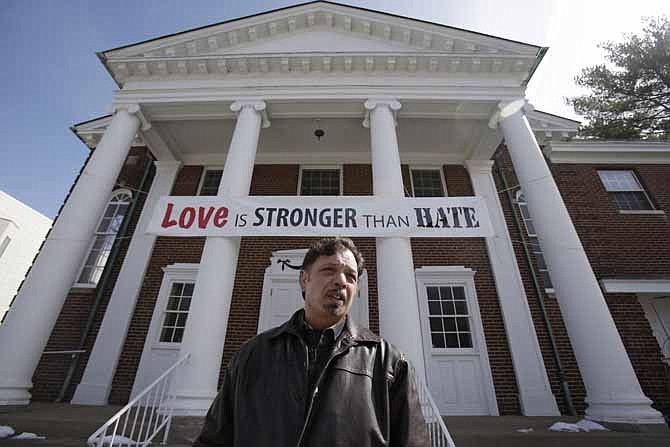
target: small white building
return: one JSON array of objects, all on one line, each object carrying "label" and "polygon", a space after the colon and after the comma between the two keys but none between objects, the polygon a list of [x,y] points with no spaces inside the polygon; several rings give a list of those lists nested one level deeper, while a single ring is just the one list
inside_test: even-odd
[{"label": "small white building", "polygon": [[51,220],[39,212],[4,192],[0,190],[0,319],[4,316],[10,304],[33,261],[44,239],[52,224]]}]

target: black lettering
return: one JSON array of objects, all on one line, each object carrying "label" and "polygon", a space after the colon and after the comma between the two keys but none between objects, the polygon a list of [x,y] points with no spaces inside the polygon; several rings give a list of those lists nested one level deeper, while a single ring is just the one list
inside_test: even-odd
[{"label": "black lettering", "polygon": [[462,228],[462,225],[460,224],[459,213],[463,214],[462,213],[462,208],[460,207],[452,207],[451,210],[452,215],[453,219],[453,227],[456,228]]},{"label": "black lettering", "polygon": [[263,218],[262,211],[266,208],[260,207],[255,209],[256,222],[255,220],[252,225],[254,226],[258,226],[262,225],[264,221],[264,216]]},{"label": "black lettering", "polygon": [[356,220],[356,210],[353,208],[345,208],[345,227],[350,228],[355,228],[357,227]]},{"label": "black lettering", "polygon": [[392,215],[389,215],[388,218],[388,220],[386,224],[386,227],[391,227],[389,226],[397,227],[397,225]]},{"label": "black lettering", "polygon": [[298,208],[296,208],[291,211],[290,218],[291,227],[292,226],[296,227],[300,225],[301,225],[303,216],[302,209]]},{"label": "black lettering", "polygon": [[[450,228],[448,221],[447,215],[444,208],[440,207],[437,210],[438,216],[437,220],[437,224],[442,228]],[[448,207],[447,210],[449,209]]]},{"label": "black lettering", "polygon": [[245,214],[241,214],[239,215],[238,215],[240,223],[239,226],[241,227],[245,227],[247,223],[246,217],[248,216]]},{"label": "black lettering", "polygon": [[383,229],[384,226],[384,216],[378,217],[373,215],[373,221],[374,229],[375,227],[376,229],[378,222]]},{"label": "black lettering", "polygon": [[284,227],[288,226],[288,221],[287,219],[289,211],[285,208],[280,208],[278,209],[277,218],[277,226],[284,226]]},{"label": "black lettering", "polygon": [[433,228],[432,218],[430,214],[430,208],[414,208],[416,213],[417,221],[417,226],[422,227]]},{"label": "black lettering", "polygon": [[401,224],[405,226],[406,227],[410,227],[409,216],[397,216],[400,225]]},{"label": "black lettering", "polygon": [[466,222],[468,228],[479,228],[480,225],[478,220],[476,216],[476,212],[474,208],[470,207],[465,207],[467,208],[463,208],[464,215]]},{"label": "black lettering", "polygon": [[273,214],[274,214],[277,209],[278,208],[267,208],[268,215],[267,224],[268,227],[272,225]]},{"label": "black lettering", "polygon": [[331,221],[330,208],[324,208],[319,214],[319,222],[320,226],[325,227],[330,227],[332,222]]},{"label": "black lettering", "polygon": [[305,226],[312,226],[312,227],[316,226],[317,218],[317,210],[318,209],[315,208],[311,209],[306,209],[305,212]]},{"label": "black lettering", "polygon": [[366,225],[365,223],[366,228],[370,228],[370,218],[373,216],[369,214],[366,214],[362,216],[366,219]]},{"label": "black lettering", "polygon": [[333,225],[334,228],[342,228],[343,209],[341,208],[334,208]]}]

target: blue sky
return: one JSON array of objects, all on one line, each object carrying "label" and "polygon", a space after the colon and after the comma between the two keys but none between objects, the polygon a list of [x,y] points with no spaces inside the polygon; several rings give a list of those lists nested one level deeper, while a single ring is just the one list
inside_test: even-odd
[{"label": "blue sky", "polygon": [[[259,0],[234,1],[228,0],[0,0],[0,52],[3,62],[0,66],[0,93],[5,105],[0,110],[3,140],[0,146],[0,189],[51,218],[55,216],[89,150],[68,129],[73,124],[103,115],[117,87],[96,57],[97,52],[184,30],[302,2]],[[563,104],[563,97],[577,92],[571,80],[581,67],[598,62],[601,57],[596,42],[618,38],[623,31],[636,32],[641,28],[640,15],[670,14],[670,1],[640,0],[613,6],[613,1],[543,0],[509,0],[505,2],[432,0],[367,0],[340,2],[436,22],[550,47],[550,51],[529,85],[528,96],[538,109],[574,118],[572,111]]]}]

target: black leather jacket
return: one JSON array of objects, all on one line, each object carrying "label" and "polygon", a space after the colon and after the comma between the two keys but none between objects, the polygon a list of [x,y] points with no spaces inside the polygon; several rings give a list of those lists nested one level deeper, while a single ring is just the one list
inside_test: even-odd
[{"label": "black leather jacket", "polygon": [[339,338],[311,396],[307,396],[307,347],[298,334],[297,323],[302,311],[298,311],[283,325],[263,333],[244,344],[227,369],[223,386],[208,413],[201,433],[194,446],[260,447],[333,446],[361,447],[372,446],[429,446],[428,437],[418,398],[413,372],[402,354],[394,347],[367,329],[358,326],[349,318],[346,328]]}]

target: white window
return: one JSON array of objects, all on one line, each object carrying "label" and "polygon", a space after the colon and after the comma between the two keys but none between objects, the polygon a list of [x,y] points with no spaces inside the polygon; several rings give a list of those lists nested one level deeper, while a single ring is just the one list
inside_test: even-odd
[{"label": "white window", "polygon": [[118,232],[125,216],[131,203],[132,195],[130,191],[125,189],[113,191],[112,197],[108,203],[101,220],[94,235],[92,244],[83,266],[79,277],[77,281],[78,285],[86,285],[93,286],[97,284],[101,276],[106,264]]},{"label": "white window", "polygon": [[519,208],[527,235],[527,239],[529,243],[529,249],[534,255],[537,262],[537,269],[540,274],[542,283],[544,285],[545,289],[552,290],[553,286],[548,268],[544,258],[542,249],[535,230],[533,220],[530,214],[525,197],[521,191],[518,191],[516,195],[516,201]]},{"label": "white window", "polygon": [[410,174],[412,188],[414,197],[442,197],[446,196],[446,189],[444,183],[443,173],[441,168],[410,168]]},{"label": "white window", "polygon": [[194,282],[173,282],[171,286],[170,293],[161,328],[159,342],[164,343],[179,343],[182,341],[192,297],[193,297],[194,286]]},{"label": "white window", "polygon": [[301,167],[299,187],[299,195],[310,196],[337,196],[342,194],[342,172],[340,168],[324,167]]},{"label": "white window", "polygon": [[198,195],[205,196],[216,196],[218,193],[219,186],[222,178],[223,170],[222,168],[207,168],[202,176],[200,186],[198,191]]},{"label": "white window", "polygon": [[654,208],[650,200],[633,171],[629,170],[599,170],[598,174],[615,207],[619,210],[653,210]]},{"label": "white window", "polygon": [[473,348],[470,318],[466,298],[465,286],[459,285],[446,285],[434,286],[426,286],[426,293],[428,301],[428,306],[430,335],[433,348]]}]

